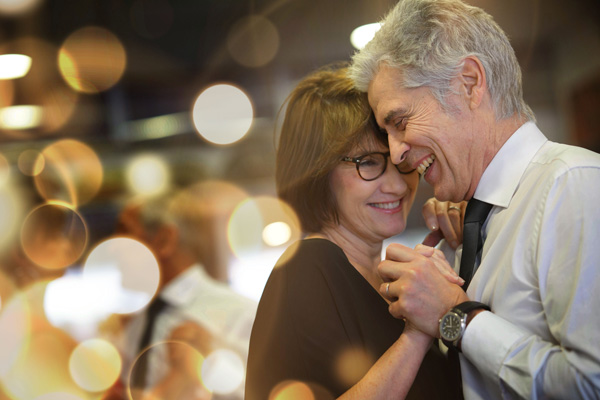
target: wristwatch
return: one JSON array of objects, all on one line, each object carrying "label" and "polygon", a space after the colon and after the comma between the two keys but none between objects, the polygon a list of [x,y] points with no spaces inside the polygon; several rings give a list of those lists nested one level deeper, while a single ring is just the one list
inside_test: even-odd
[{"label": "wristwatch", "polygon": [[465,331],[467,323],[467,317],[469,312],[478,309],[490,310],[490,307],[483,303],[472,301],[468,301],[457,305],[445,314],[439,321],[439,330],[442,341],[449,348],[453,348],[460,352],[460,348],[457,346]]}]

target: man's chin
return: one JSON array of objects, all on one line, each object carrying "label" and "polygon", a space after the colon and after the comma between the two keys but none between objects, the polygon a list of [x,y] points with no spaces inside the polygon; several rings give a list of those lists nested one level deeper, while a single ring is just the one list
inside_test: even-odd
[{"label": "man's chin", "polygon": [[434,187],[434,197],[439,201],[450,201],[456,203],[463,201],[463,198],[455,193],[453,193],[446,188]]}]

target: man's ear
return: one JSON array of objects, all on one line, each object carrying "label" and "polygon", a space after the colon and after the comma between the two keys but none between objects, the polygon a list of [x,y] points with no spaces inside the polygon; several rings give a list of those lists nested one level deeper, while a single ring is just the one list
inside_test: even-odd
[{"label": "man's ear", "polygon": [[470,56],[465,59],[463,65],[460,70],[459,79],[461,92],[465,97],[469,105],[470,109],[476,109],[481,103],[485,95],[488,91],[486,81],[486,75],[485,70],[480,60],[474,56]]}]

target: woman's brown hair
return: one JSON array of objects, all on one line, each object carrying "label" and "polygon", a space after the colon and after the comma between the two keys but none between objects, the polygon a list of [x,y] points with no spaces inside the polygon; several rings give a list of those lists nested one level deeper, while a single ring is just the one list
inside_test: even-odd
[{"label": "woman's brown hair", "polygon": [[387,146],[387,138],[380,134],[374,119],[365,93],[360,92],[353,87],[353,83],[347,76],[347,69],[338,65],[321,69],[304,78],[295,88],[286,100],[287,108],[281,130],[276,158],[276,183],[278,196],[292,206],[297,214],[305,233],[319,232],[325,224],[338,224],[337,204],[330,189],[329,174],[346,154],[367,140],[381,141]]}]

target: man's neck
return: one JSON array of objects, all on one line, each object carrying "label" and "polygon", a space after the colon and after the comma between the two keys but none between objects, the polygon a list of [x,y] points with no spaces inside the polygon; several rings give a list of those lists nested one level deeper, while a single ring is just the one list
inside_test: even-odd
[{"label": "man's neck", "polygon": [[166,285],[178,276],[193,266],[197,262],[192,256],[184,254],[176,254],[167,259],[159,261],[161,264],[161,287]]}]

